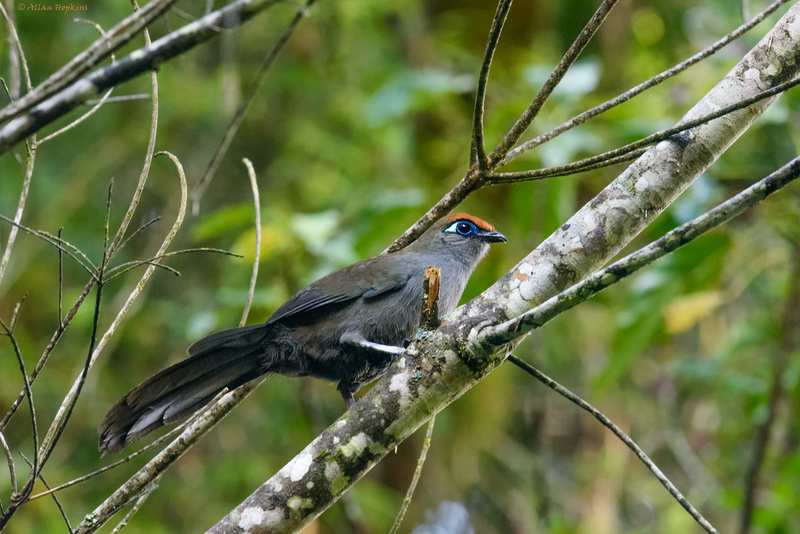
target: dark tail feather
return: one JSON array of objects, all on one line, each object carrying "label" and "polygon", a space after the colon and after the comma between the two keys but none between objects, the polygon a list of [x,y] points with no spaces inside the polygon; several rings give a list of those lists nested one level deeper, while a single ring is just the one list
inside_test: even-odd
[{"label": "dark tail feather", "polygon": [[271,329],[263,325],[234,329],[214,334],[195,343],[188,351],[190,357],[154,375],[132,390],[109,410],[100,427],[99,450],[105,454],[116,452],[161,426],[181,421],[205,405],[224,388],[232,389],[265,374],[265,338]]}]

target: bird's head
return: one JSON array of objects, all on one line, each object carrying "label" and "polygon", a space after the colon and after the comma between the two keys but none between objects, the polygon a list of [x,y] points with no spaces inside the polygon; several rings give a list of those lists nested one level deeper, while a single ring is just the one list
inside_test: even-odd
[{"label": "bird's head", "polygon": [[489,244],[497,242],[507,242],[506,236],[496,230],[492,225],[481,219],[465,213],[457,213],[447,215],[435,223],[414,242],[407,248],[412,251],[454,255],[472,268],[488,252]]}]

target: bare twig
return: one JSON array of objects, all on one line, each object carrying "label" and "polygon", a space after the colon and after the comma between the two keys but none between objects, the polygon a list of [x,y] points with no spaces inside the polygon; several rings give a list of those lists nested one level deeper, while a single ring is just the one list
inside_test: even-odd
[{"label": "bare twig", "polygon": [[[27,91],[30,92],[32,88],[30,74],[26,58],[16,27],[12,18],[0,1],[0,12],[5,20],[8,28],[10,42],[12,43],[15,50],[18,55],[20,61],[20,65],[26,85]],[[20,101],[18,99],[15,103]]]},{"label": "bare twig", "polygon": [[756,431],[753,455],[746,471],[744,491],[745,497],[740,516],[740,534],[749,534],[752,524],[752,518],[755,508],[760,475],[766,454],[779,405],[784,395],[784,376],[791,356],[800,344],[800,243],[793,243],[792,265],[788,298],[783,310],[781,322],[781,337],[775,360],[767,406],[767,415]]},{"label": "bare twig", "polygon": [[657,240],[583,280],[529,311],[501,324],[484,328],[477,341],[478,345],[500,346],[515,340],[604,289],[709,231],[739,215],[760,201],[797,178],[800,173],[800,158],[796,158],[768,176],[735,196],[700,216],[676,228]]},{"label": "bare twig", "polygon": [[[24,384],[24,390],[27,397],[30,410],[31,423],[32,427],[32,437],[34,444],[34,451],[38,446],[38,429],[35,406],[30,385],[30,380],[26,370],[22,354],[12,330],[0,319],[0,325],[11,342],[18,361]],[[37,476],[37,470],[39,466],[38,458],[34,457],[34,462],[28,478],[24,486],[19,492],[15,491],[7,509],[6,508],[0,516],[0,531],[2,531],[11,517],[19,507],[24,503],[31,492]]]},{"label": "bare twig", "polygon": [[478,81],[473,118],[472,147],[470,158],[470,166],[477,164],[481,171],[489,171],[489,164],[484,145],[484,127],[483,123],[486,92],[491,65],[505,21],[513,0],[499,0],[490,31]]},{"label": "bare twig", "polygon": [[255,172],[252,163],[249,159],[244,158],[243,161],[247,169],[252,190],[255,212],[255,240],[254,261],[253,268],[249,285],[248,294],[239,326],[245,326],[254,297],[259,266],[261,249],[261,239],[262,235],[261,224],[261,219],[260,200],[258,184]]},{"label": "bare twig", "polygon": [[[0,318],[0,326],[8,337],[12,345],[20,370],[23,380],[25,392],[28,399],[32,429],[32,437],[34,444],[34,451],[38,446],[38,427],[35,406],[32,394],[29,375],[27,373],[23,357],[19,346],[11,328],[9,328]],[[37,465],[35,456],[34,457],[34,471]]]},{"label": "bare twig", "polygon": [[422,469],[427,457],[427,453],[430,447],[432,440],[432,435],[435,424],[435,414],[429,421],[422,447],[415,471],[411,483],[410,483],[400,510],[391,529],[389,534],[397,534],[410,504],[421,475]]},{"label": "bare twig", "polygon": [[92,45],[23,97],[8,105],[0,111],[0,123],[16,117],[59,92],[95,66],[112,52],[118,49],[132,39],[141,30],[168,10],[176,0],[154,0],[146,5],[144,9],[126,18],[109,31],[106,37],[95,41]]},{"label": "bare twig", "polygon": [[34,137],[28,145],[28,154],[26,168],[21,191],[15,216],[12,222],[13,225],[9,233],[3,255],[0,259],[0,283],[1,283],[8,265],[13,247],[18,231],[18,226],[21,222],[29,191],[33,173],[36,151],[36,142]]},{"label": "bare twig", "polygon": [[209,403],[206,407],[200,410],[194,415],[168,432],[143,447],[123,458],[92,472],[32,496],[27,500],[31,501],[43,497],[81,483],[94,477],[128,462],[146,452],[156,447],[165,441],[182,431],[206,412],[227,392],[227,388],[218,394],[216,398]]},{"label": "bare twig", "polygon": [[[90,117],[104,105],[107,101],[114,89],[110,88],[92,108],[83,115],[66,126],[52,133],[41,139],[38,143],[39,145],[58,136],[75,127]],[[101,35],[102,39],[107,39],[107,35],[101,26],[93,21],[81,18],[76,18],[75,21],[89,24],[95,27]],[[112,51],[111,56],[112,63],[115,60],[115,56]]]},{"label": "bare twig", "polygon": [[438,310],[439,291],[441,279],[441,269],[429,265],[425,272],[423,282],[423,287],[422,308],[420,326],[423,330],[433,330],[439,327],[440,321]]},{"label": "bare twig", "polygon": [[65,252],[79,265],[91,275],[94,277],[96,272],[97,267],[92,263],[88,256],[75,246],[68,242],[53,235],[46,231],[33,229],[19,223],[1,214],[0,219],[12,224],[13,227],[21,229],[29,233],[58,248],[60,251]]},{"label": "bare twig", "polygon": [[755,17],[713,44],[680,63],[666,70],[610,100],[584,112],[572,118],[551,130],[536,137],[511,150],[497,165],[499,167],[518,157],[527,151],[546,142],[579,125],[629,100],[647,90],[684,71],[690,67],[709,57],[743,35],[765,19],[790,0],[776,0]]},{"label": "bare twig", "polygon": [[0,154],[4,153],[17,143],[93,97],[118,84],[136,77],[144,72],[156,69],[165,62],[218,35],[218,28],[230,28],[239,26],[267,8],[276,4],[279,0],[238,0],[158,40],[151,45],[136,51],[110,65],[96,71],[35,106],[25,113],[12,120],[0,130]]},{"label": "bare twig", "polygon": [[158,262],[169,257],[183,254],[201,252],[212,252],[234,257],[241,258],[241,255],[222,249],[206,247],[198,247],[200,248],[185,249],[166,253],[143,260],[137,260],[123,263],[108,270],[105,277],[106,282],[126,273],[141,266],[148,265],[163,269],[175,275],[180,275],[180,272],[173,268]]},{"label": "bare twig", "polygon": [[10,480],[12,492],[12,495],[17,493],[18,491],[15,466],[13,461],[13,457],[4,435],[1,431],[0,434],[0,443],[2,446],[6,457],[9,470]]},{"label": "bare twig", "polygon": [[147,499],[158,487],[158,479],[156,479],[148,485],[148,486],[137,499],[133,507],[124,517],[116,527],[112,530],[111,534],[118,534],[121,530],[127,526],[128,522],[139,510]]},{"label": "bare twig", "polygon": [[698,512],[646,454],[631,438],[603,414],[586,401],[540,371],[517,357],[513,354],[509,354],[507,359],[528,373],[547,386],[588,412],[609,429],[624,443],[628,446],[686,511],[708,532],[712,534],[718,534],[717,530]]},{"label": "bare twig", "polygon": [[125,483],[84,519],[75,529],[75,534],[88,534],[96,531],[102,526],[126,504],[142,492],[152,480],[162,473],[195,443],[257,387],[264,379],[259,379],[248,383],[225,395],[205,413],[199,417],[183,431],[180,435],[155,457],[138,471]]},{"label": "bare twig", "polygon": [[674,127],[661,131],[619,148],[573,163],[551,168],[517,172],[491,174],[486,180],[486,185],[492,185],[530,180],[582,171],[587,167],[596,168],[595,165],[620,157],[627,157],[636,150],[669,138],[673,136],[752,105],[786,91],[800,84],[800,76],[728,106],[723,107],[716,111],[700,117],[680,123]]},{"label": "bare twig", "polygon": [[315,0],[307,0],[305,6],[298,6],[298,11],[287,26],[282,36],[274,46],[264,60],[250,85],[248,92],[238,108],[203,175],[193,190],[191,196],[193,214],[197,215],[199,211],[200,200],[209,185],[239,128],[250,105],[255,98],[272,65],[280,52],[288,41],[301,19],[308,14],[308,10]]},{"label": "bare twig", "polygon": [[539,112],[567,71],[577,59],[580,54],[616,4],[618,0],[604,0],[600,6],[575,40],[534,99],[489,157],[490,161],[494,163],[503,159],[509,150],[517,143]]},{"label": "bare twig", "polygon": [[[58,498],[55,494],[52,494],[52,498],[60,512],[66,524],[69,533],[72,534],[73,532],[70,522],[67,515]],[[40,472],[38,478],[49,491],[51,488]],[[31,461],[23,454],[19,453],[30,467],[33,468]]]}]

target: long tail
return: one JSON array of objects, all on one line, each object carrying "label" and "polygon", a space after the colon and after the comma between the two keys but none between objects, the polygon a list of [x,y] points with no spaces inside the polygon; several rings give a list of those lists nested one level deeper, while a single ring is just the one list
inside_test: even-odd
[{"label": "long tail", "polygon": [[188,349],[188,358],[152,376],[128,393],[109,410],[99,429],[99,450],[106,454],[115,452],[162,426],[181,421],[202,407],[225,388],[233,389],[266,373],[264,362],[265,339],[272,328],[264,325],[255,325],[217,333],[200,340]]}]

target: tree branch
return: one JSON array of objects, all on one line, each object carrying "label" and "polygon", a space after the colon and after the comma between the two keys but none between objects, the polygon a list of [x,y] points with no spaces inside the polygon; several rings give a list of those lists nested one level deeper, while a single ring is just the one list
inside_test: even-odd
[{"label": "tree branch", "polygon": [[279,0],[237,0],[232,3],[163,37],[152,44],[136,51],[74,83],[55,95],[43,101],[24,114],[12,120],[0,130],[0,154],[5,153],[18,142],[97,95],[110,88],[150,70],[155,70],[165,62],[218,35],[221,29],[233,28],[244,23],[260,12],[276,4]]}]

